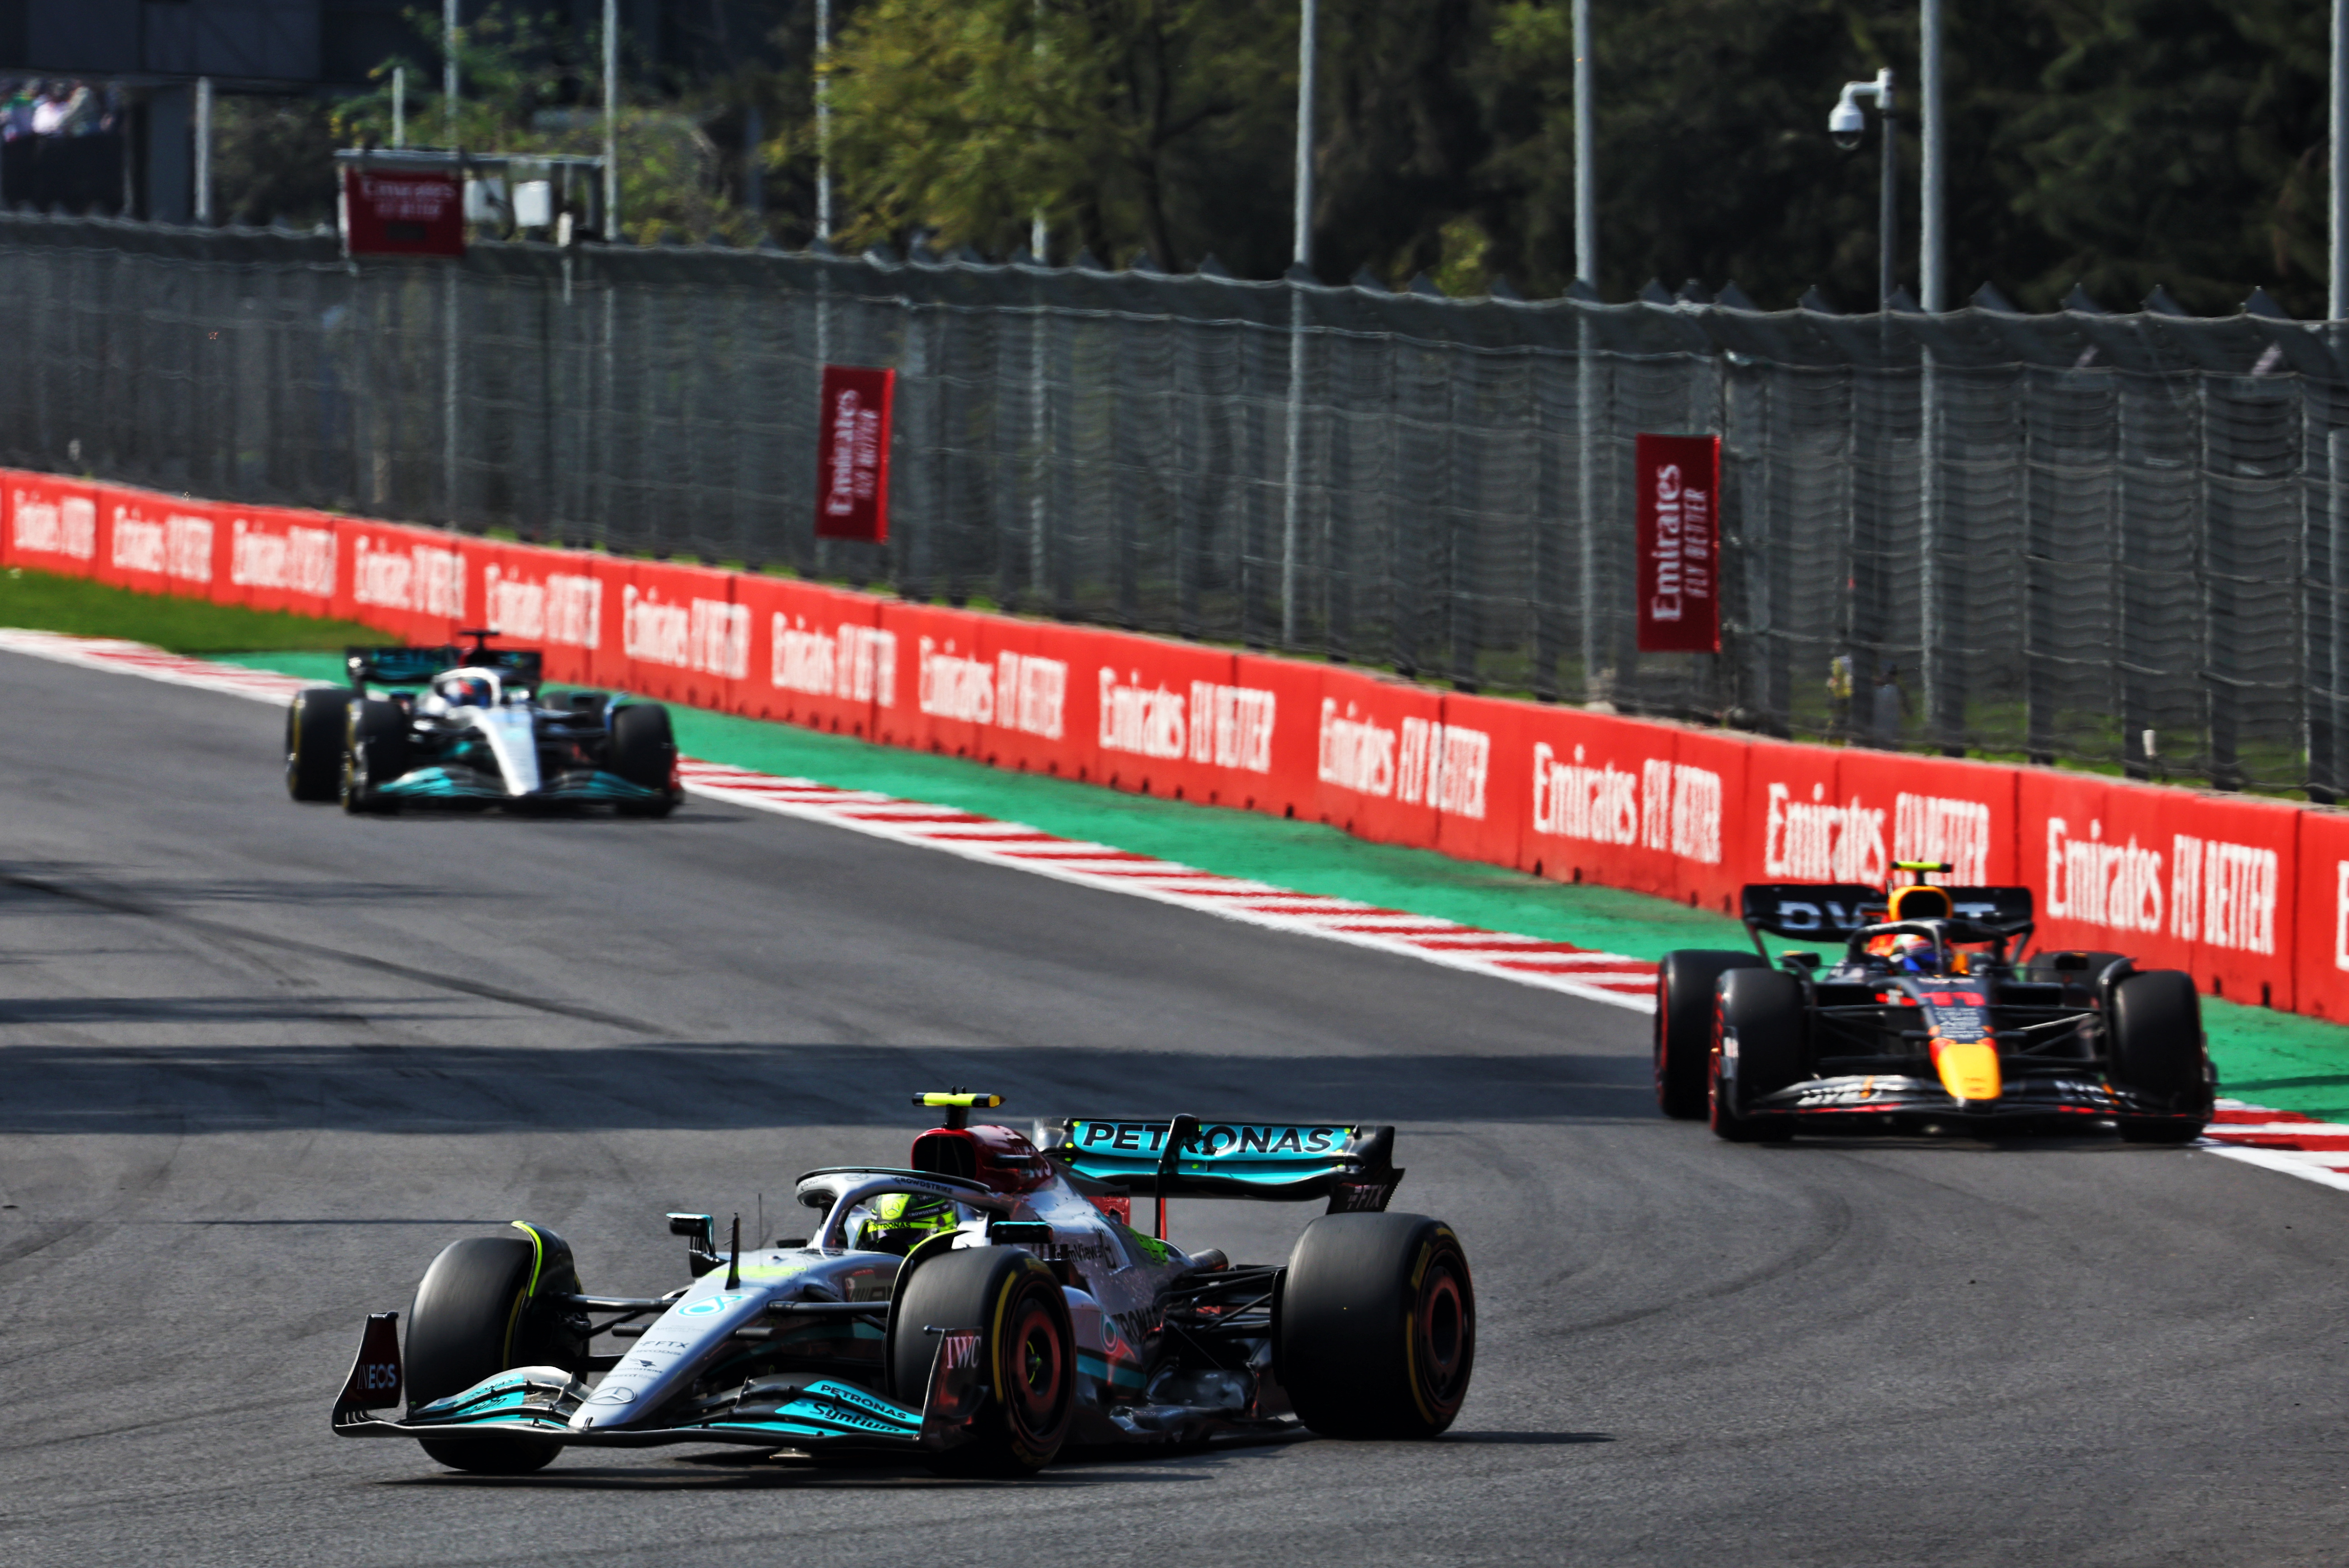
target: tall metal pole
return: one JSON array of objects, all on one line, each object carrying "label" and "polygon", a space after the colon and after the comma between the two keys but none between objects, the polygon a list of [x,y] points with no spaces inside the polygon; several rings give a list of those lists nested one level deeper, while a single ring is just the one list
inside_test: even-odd
[{"label": "tall metal pole", "polygon": [[1594,156],[1595,119],[1589,11],[1589,0],[1573,0],[1572,16],[1574,58],[1575,213],[1576,278],[1595,289],[1598,284],[1599,253],[1598,217]]},{"label": "tall metal pole", "polygon": [[2335,323],[2349,318],[2349,0],[2334,0],[2331,19],[2330,124],[2330,277],[2328,317]]},{"label": "tall metal pole", "polygon": [[[1303,385],[1305,371],[1305,332],[1303,285],[1293,279],[1290,286],[1291,320],[1280,582],[1281,644],[1293,648],[1297,632],[1298,535],[1300,503]],[[1318,0],[1300,0],[1299,79],[1296,151],[1296,199],[1293,238],[1292,274],[1310,266],[1311,252],[1313,120]]]},{"label": "tall metal pole", "polygon": [[448,146],[455,147],[458,141],[457,119],[460,84],[458,53],[460,21],[460,0],[444,0],[443,15],[444,31],[444,76],[443,86],[445,138]]},{"label": "tall metal pole", "polygon": [[617,159],[617,119],[619,97],[619,30],[617,0],[605,0],[603,19],[604,45],[604,211],[602,216],[602,233],[605,243],[619,243],[620,228]]},{"label": "tall metal pole", "polygon": [[405,67],[395,67],[392,74],[391,144],[394,149],[405,148],[406,143],[405,88]]},{"label": "tall metal pole", "polygon": [[1920,158],[1921,163],[1920,251],[1920,305],[1927,313],[1939,313],[1948,309],[1944,220],[1945,136],[1940,43],[1942,0],[1920,0]]},{"label": "tall metal pole", "polygon": [[831,169],[831,112],[829,99],[828,65],[830,43],[830,0],[817,0],[815,27],[816,73],[814,86],[815,113],[819,158],[816,188],[816,238],[829,242],[833,225]]},{"label": "tall metal pole", "polygon": [[1897,285],[1897,197],[1898,164],[1897,121],[1892,72],[1886,70],[1879,73],[1878,99],[1882,130],[1882,157],[1879,265],[1879,308],[1889,311]]},{"label": "tall metal pole", "polygon": [[213,221],[212,168],[213,103],[213,88],[210,77],[200,77],[195,86],[195,121],[193,143],[193,214],[196,224],[208,225]]},{"label": "tall metal pole", "polygon": [[[1598,665],[1596,518],[1599,440],[1598,379],[1588,309],[1578,307],[1577,358],[1578,618],[1584,701],[1596,699]],[[1589,0],[1573,0],[1576,246],[1576,278],[1592,290],[1598,288],[1599,244],[1595,158],[1595,103]]]}]

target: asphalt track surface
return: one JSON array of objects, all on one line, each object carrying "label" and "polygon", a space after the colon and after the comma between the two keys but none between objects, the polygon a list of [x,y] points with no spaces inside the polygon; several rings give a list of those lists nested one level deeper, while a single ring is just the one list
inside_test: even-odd
[{"label": "asphalt track surface", "polygon": [[[2201,1154],[2080,1142],[1868,1141],[1738,1148],[1651,1112],[1644,1018],[1605,1007],[702,802],[664,823],[419,816],[358,821],[286,802],[273,765],[280,720],[259,704],[0,654],[0,1563],[642,1563],[685,1561],[1166,1563],[2337,1563],[2344,1553],[2343,1195]],[[905,1096],[951,1082],[998,1090],[1025,1116],[1140,1110],[1392,1119],[1409,1176],[1395,1206],[1450,1218],[1470,1248],[1481,1307],[1475,1389],[1454,1433],[1424,1446],[1294,1440],[1195,1455],[1071,1462],[1022,1484],[938,1481],[908,1466],[831,1468],[688,1449],[574,1454],[520,1480],[442,1473],[406,1443],[336,1439],[326,1418],[366,1311],[398,1307],[445,1241],[529,1216],[571,1238],[590,1290],[657,1291],[687,1277],[664,1210],[780,1213],[796,1171],[843,1160],[899,1161],[917,1120]],[[1306,1212],[1177,1204],[1175,1240],[1278,1260]]]}]

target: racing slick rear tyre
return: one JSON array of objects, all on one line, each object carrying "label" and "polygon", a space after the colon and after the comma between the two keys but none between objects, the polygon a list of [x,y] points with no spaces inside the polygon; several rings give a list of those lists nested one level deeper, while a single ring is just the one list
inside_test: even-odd
[{"label": "racing slick rear tyre", "polygon": [[378,699],[362,699],[349,704],[345,742],[341,755],[340,799],[345,812],[355,815],[391,810],[393,805],[380,793],[380,785],[408,772],[408,716],[396,702]]},{"label": "racing slick rear tyre", "polygon": [[[531,1331],[522,1309],[537,1259],[530,1241],[511,1237],[481,1237],[458,1241],[442,1251],[427,1271],[412,1303],[407,1337],[406,1378],[410,1410],[463,1390],[509,1367],[560,1361],[562,1350]],[[427,1456],[451,1469],[483,1474],[522,1474],[542,1469],[561,1453],[561,1442],[523,1438],[496,1437],[419,1443]]]},{"label": "racing slick rear tyre", "polygon": [[638,703],[622,707],[613,716],[609,756],[611,772],[628,782],[662,794],[658,801],[619,802],[616,808],[624,815],[667,816],[677,804],[673,785],[677,753],[668,711],[661,704]]},{"label": "racing slick rear tyre", "polygon": [[1754,953],[1716,950],[1690,950],[1669,952],[1659,966],[1653,1032],[1653,1064],[1657,1104],[1665,1116],[1680,1119],[1697,1119],[1706,1116],[1708,1060],[1713,1040],[1713,1013],[1716,984],[1722,975],[1734,970],[1767,967]]},{"label": "racing slick rear tyre", "polygon": [[2120,1137],[2133,1143],[2178,1144],[2199,1137],[2211,1115],[2211,1093],[2207,1075],[2198,995],[2190,977],[2177,971],[2156,971],[2128,976],[2115,988],[2108,1028],[2115,1085],[2135,1096],[2168,1105],[2174,1114],[2118,1117]]},{"label": "racing slick rear tyre", "polygon": [[1782,1141],[1793,1136],[1793,1117],[1784,1113],[1755,1118],[1748,1116],[1746,1106],[1798,1081],[1804,1075],[1804,1005],[1801,984],[1789,973],[1758,968],[1733,970],[1719,979],[1714,1033],[1708,1071],[1709,1123],[1716,1135],[1731,1141]]},{"label": "racing slick rear tyre", "polygon": [[299,803],[327,803],[336,800],[350,691],[336,688],[314,688],[295,694],[287,711],[285,777],[289,796]]},{"label": "racing slick rear tyre", "polygon": [[1394,1212],[1326,1215],[1310,1222],[1292,1251],[1277,1302],[1274,1328],[1277,1374],[1303,1424],[1324,1437],[1358,1439],[1434,1438],[1452,1425],[1468,1391],[1475,1358],[1475,1295],[1464,1248],[1449,1226],[1428,1217]]},{"label": "racing slick rear tyre", "polygon": [[926,1262],[895,1302],[889,1347],[893,1395],[901,1404],[921,1409],[940,1342],[927,1328],[978,1328],[983,1377],[990,1397],[974,1419],[968,1441],[928,1457],[933,1469],[954,1475],[1025,1476],[1041,1469],[1056,1457],[1073,1426],[1077,1405],[1077,1346],[1064,1292],[1049,1267],[1028,1251],[992,1246],[947,1251]]}]

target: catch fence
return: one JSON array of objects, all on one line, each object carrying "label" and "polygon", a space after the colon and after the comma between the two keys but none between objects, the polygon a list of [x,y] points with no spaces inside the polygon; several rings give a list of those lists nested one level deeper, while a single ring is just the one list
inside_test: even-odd
[{"label": "catch fence", "polygon": [[[1389,667],[1421,677],[1794,735],[2119,766],[2133,774],[2336,794],[2349,789],[2344,702],[2349,383],[2323,328],[2253,313],[2231,318],[1971,308],[1937,317],[1764,313],[1690,304],[1486,300],[1195,275],[701,248],[480,244],[462,264],[347,264],[331,237],[0,213],[0,462],[190,492],[796,570],[905,593]],[[1723,653],[1642,655],[1634,647],[1632,439],[1667,430],[1723,436]],[[829,361],[898,369],[887,545],[815,540],[817,369]]]}]

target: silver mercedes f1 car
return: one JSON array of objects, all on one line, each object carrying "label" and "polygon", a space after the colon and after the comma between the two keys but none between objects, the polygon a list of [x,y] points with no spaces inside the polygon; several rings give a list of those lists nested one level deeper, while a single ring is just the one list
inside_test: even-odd
[{"label": "silver mercedes f1 car", "polygon": [[[1462,1243],[1441,1220],[1384,1210],[1399,1182],[1392,1127],[1081,1118],[1038,1124],[1035,1138],[968,1118],[1000,1097],[957,1091],[916,1096],[944,1121],[914,1139],[910,1167],[818,1168],[798,1179],[797,1199],[818,1217],[809,1237],[743,1244],[739,1214],[721,1251],[712,1215],[669,1214],[669,1229],[688,1239],[690,1282],[647,1296],[589,1293],[565,1242],[544,1226],[517,1220],[513,1235],[458,1240],[432,1261],[413,1297],[403,1347],[396,1312],[372,1315],[331,1419],[337,1435],[415,1438],[434,1460],[460,1470],[512,1474],[541,1469],[566,1448],[721,1444],[771,1451],[896,1450],[947,1473],[1029,1474],[1071,1446],[1174,1445],[1303,1428],[1340,1438],[1431,1438],[1450,1427],[1468,1390],[1475,1353],[1475,1295]],[[1169,1195],[1326,1201],[1282,1264],[1236,1265],[1214,1248],[1187,1252],[1164,1239]],[[1156,1199],[1157,1236],[1129,1224],[1135,1198]]]},{"label": "silver mercedes f1 car", "polygon": [[336,802],[351,814],[390,811],[409,804],[530,805],[608,804],[626,815],[666,815],[683,798],[667,709],[602,691],[574,691],[555,703],[541,699],[543,658],[539,650],[489,648],[492,630],[465,630],[473,645],[347,649],[348,688],[317,687],[296,693],[287,712],[285,771],[288,792],[296,802]]}]

